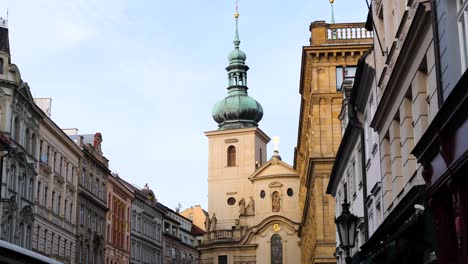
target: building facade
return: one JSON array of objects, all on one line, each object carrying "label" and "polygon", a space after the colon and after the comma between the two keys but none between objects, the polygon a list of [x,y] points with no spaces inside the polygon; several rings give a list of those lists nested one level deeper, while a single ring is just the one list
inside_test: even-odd
[{"label": "building facade", "polygon": [[80,263],[87,264],[91,263],[102,264],[104,263],[106,241],[106,214],[108,210],[107,203],[107,179],[110,172],[108,168],[108,161],[103,155],[101,148],[102,137],[100,133],[83,135],[78,135],[76,129],[64,130],[69,136],[80,148],[83,154],[78,175],[78,200],[75,213],[77,226],[76,256],[76,263]]},{"label": "building facade", "polygon": [[328,24],[323,21],[315,21],[310,26],[311,37],[309,46],[303,47],[300,86],[301,102],[297,146],[295,150],[294,166],[300,177],[300,192],[299,204],[301,216],[301,225],[299,231],[299,235],[301,239],[302,263],[335,263],[336,259],[333,255],[336,248],[336,240],[334,219],[335,215],[335,202],[333,198],[325,193],[337,151],[341,141],[342,129],[339,117],[341,111],[343,96],[340,90],[343,80],[347,77],[354,76],[358,60],[372,45],[372,33],[366,30],[364,23],[348,23]]},{"label": "building facade", "polygon": [[107,192],[109,210],[107,213],[107,238],[105,255],[106,259],[106,264],[126,264],[130,263],[130,233],[131,226],[130,211],[132,207],[132,200],[134,199],[134,195],[131,189],[123,182],[117,174],[112,174],[108,177]]},{"label": "building facade", "polygon": [[[436,262],[435,246],[433,235],[433,223],[424,197],[427,189],[423,179],[423,168],[411,153],[433,119],[438,108],[437,80],[431,9],[430,1],[373,1],[370,16],[373,20],[374,46],[373,58],[367,61],[375,71],[374,87],[369,88],[375,90],[376,108],[369,125],[378,133],[381,184],[371,187],[367,200],[368,219],[371,235],[361,249],[359,256],[354,256],[378,263],[398,262],[417,263],[432,263]],[[383,218],[373,222],[372,216]]]},{"label": "building facade", "polygon": [[190,219],[194,225],[198,226],[200,228],[204,231],[206,231],[205,227],[205,223],[208,216],[208,212],[203,209],[200,205],[195,205],[182,211],[182,212],[179,213],[186,218]]},{"label": "building facade", "polygon": [[[76,235],[76,210],[78,193],[77,190],[78,174],[82,153],[80,148],[51,120],[49,115],[45,114],[40,123],[39,148],[39,172],[36,178],[35,185],[36,187],[34,195],[35,199],[35,209],[34,207],[35,220],[34,224],[32,249],[37,252],[65,263],[75,263]],[[43,113],[50,113],[51,99],[36,99],[39,105],[44,106]]]},{"label": "building facade", "polygon": [[162,264],[162,239],[163,217],[164,211],[162,207],[157,204],[157,200],[155,194],[146,184],[142,190],[132,185],[127,185],[133,192],[135,197],[132,203],[131,216],[131,232],[130,263],[139,263]]},{"label": "building facade", "polygon": [[38,153],[39,123],[43,117],[41,112],[34,102],[28,84],[23,81],[18,67],[11,63],[11,59],[9,43],[9,35],[6,20],[0,18],[0,130],[2,141],[2,149],[0,165],[1,182],[0,195],[1,200],[0,207],[0,238],[4,240],[28,249],[32,249],[32,239],[34,223],[34,183],[37,175]]},{"label": "building facade", "polygon": [[264,113],[261,105],[247,94],[247,71],[249,67],[245,64],[246,56],[239,48],[240,43],[237,26],[239,13],[235,13],[236,27],[234,42],[234,50],[229,54],[228,77],[228,95],[213,107],[213,118],[218,124],[218,130],[206,132],[209,144],[208,191],[208,211],[211,217],[206,220],[205,228],[206,232],[202,243],[198,248],[201,254],[201,264],[276,263],[300,263],[300,240],[297,234],[300,222],[298,203],[299,177],[291,166],[282,161],[277,151],[269,161],[266,159],[267,144],[271,139],[257,126]]},{"label": "building facade", "polygon": [[165,213],[163,217],[163,259],[162,263],[167,264],[176,264],[191,263],[196,264],[200,263],[200,256],[198,251],[195,247],[196,243],[195,237],[192,233],[192,222],[178,213],[163,205],[159,204],[161,206],[165,209]]},{"label": "building facade", "polygon": [[443,0],[441,1],[430,1],[433,18],[432,22],[434,36],[433,43],[435,54],[435,67],[431,76],[428,95],[432,97],[433,86],[437,85],[437,91],[440,107],[434,117],[429,119],[430,123],[428,128],[420,138],[412,152],[423,167],[422,174],[428,188],[426,198],[434,219],[435,229],[435,236],[437,243],[436,254],[438,263],[468,263],[468,181],[466,175],[468,167],[467,157],[468,143],[466,136],[468,132],[467,112],[468,100],[468,93],[466,89],[468,82],[468,43],[467,39],[468,33],[466,25],[468,1],[464,0],[456,1]]}]

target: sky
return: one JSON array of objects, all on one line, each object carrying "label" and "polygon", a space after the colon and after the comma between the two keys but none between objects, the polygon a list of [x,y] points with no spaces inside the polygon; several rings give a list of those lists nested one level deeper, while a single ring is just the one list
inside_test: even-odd
[{"label": "sky", "polygon": [[[160,202],[173,209],[180,203],[183,209],[198,204],[207,209],[208,141],[203,132],[217,130],[217,125],[211,117],[212,106],[227,95],[227,55],[233,49],[235,0],[145,0],[0,0],[0,16],[5,18],[9,10],[10,48],[13,62],[19,67],[23,80],[28,82],[34,97],[52,97],[52,120],[62,128],[78,128],[81,135],[101,132],[103,137],[102,150],[110,162],[110,169],[128,181],[141,187],[147,182]],[[242,49],[247,55],[249,94],[263,105],[264,115],[259,127],[270,136],[280,136],[279,150],[283,160],[292,165],[296,143],[300,105],[299,84],[302,48],[310,43],[309,24],[317,20],[331,21],[331,8],[328,0],[299,0],[291,1],[269,0],[239,0],[239,31]],[[365,21],[367,13],[366,0],[335,0],[334,7],[336,23]],[[273,147],[271,142],[268,147],[268,158],[272,155]]]}]

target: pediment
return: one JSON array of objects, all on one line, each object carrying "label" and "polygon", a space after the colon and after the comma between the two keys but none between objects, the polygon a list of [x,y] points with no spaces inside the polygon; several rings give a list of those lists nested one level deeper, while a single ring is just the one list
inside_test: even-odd
[{"label": "pediment", "polygon": [[24,96],[29,102],[34,102],[34,100],[29,87],[28,83],[24,82],[23,83],[22,82],[18,88],[18,92]]},{"label": "pediment", "polygon": [[277,178],[288,177],[299,178],[297,172],[290,165],[275,157],[273,157],[268,162],[263,165],[252,174],[248,179],[252,181],[263,179]]}]

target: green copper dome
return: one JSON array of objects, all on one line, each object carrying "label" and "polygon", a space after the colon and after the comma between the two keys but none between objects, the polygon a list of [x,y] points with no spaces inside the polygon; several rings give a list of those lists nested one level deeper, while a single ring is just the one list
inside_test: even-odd
[{"label": "green copper dome", "polygon": [[263,116],[263,108],[258,102],[247,94],[247,72],[249,68],[245,63],[246,58],[246,54],[239,49],[240,39],[239,41],[237,18],[236,16],[236,28],[234,41],[235,49],[228,55],[229,65],[226,69],[228,72],[229,84],[227,97],[215,104],[212,111],[212,115],[214,119],[218,124],[220,130],[227,129],[232,129],[250,127],[256,127]]}]

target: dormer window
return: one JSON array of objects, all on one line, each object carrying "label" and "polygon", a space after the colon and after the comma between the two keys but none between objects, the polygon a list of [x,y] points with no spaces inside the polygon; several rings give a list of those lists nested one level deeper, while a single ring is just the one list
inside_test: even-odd
[{"label": "dormer window", "polygon": [[227,150],[227,166],[235,166],[236,164],[236,148],[233,146],[229,146]]}]

